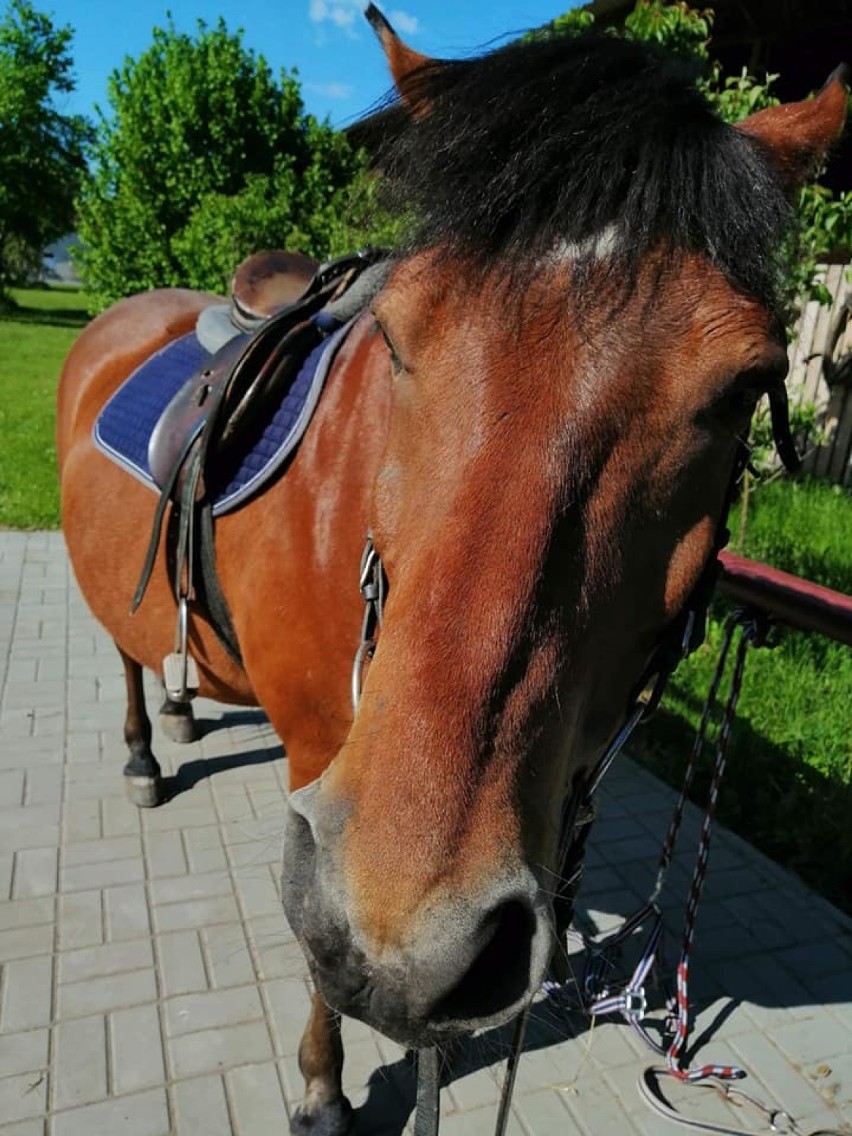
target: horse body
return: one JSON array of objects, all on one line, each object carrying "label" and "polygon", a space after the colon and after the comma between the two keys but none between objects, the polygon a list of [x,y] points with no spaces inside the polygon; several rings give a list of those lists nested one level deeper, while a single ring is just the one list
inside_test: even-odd
[{"label": "horse body", "polygon": [[[201,695],[236,704],[262,705],[293,756],[290,775],[295,788],[316,778],[341,745],[351,720],[349,645],[357,640],[362,608],[357,586],[357,566],[366,531],[367,499],[381,443],[388,385],[381,372],[346,382],[352,359],[359,373],[376,333],[369,318],[350,334],[341,349],[312,424],[287,473],[264,496],[216,522],[217,565],[242,650],[244,667],[237,666],[204,619],[191,621],[190,644],[199,667]],[[149,539],[155,496],[98,451],[91,438],[95,419],[107,399],[137,365],[168,341],[191,330],[199,312],[217,299],[179,290],[163,290],[124,300],[94,321],[69,355],[60,385],[58,445],[64,527],[72,563],[92,611],[130,658],[157,673],[174,642],[175,606],[164,546],[139,614],[130,615],[130,600]]]},{"label": "horse body", "polygon": [[[782,383],[787,357],[765,247],[781,234],[785,188],[841,128],[845,95],[839,82],[786,118],[783,107],[752,117],[741,132],[718,124],[683,77],[637,47],[605,38],[592,48],[524,45],[483,61],[443,69],[410,52],[382,23],[379,27],[412,123],[395,158],[394,179],[414,188],[426,227],[339,350],[314,419],[286,470],[261,496],[216,522],[217,569],[244,660],[238,667],[202,619],[193,619],[190,640],[204,695],[263,706],[288,751],[291,786],[285,845],[284,904],[319,989],[300,1053],[307,1091],[293,1131],[341,1134],[351,1121],[341,1086],[340,1012],[355,1014],[406,1044],[427,1045],[506,1021],[535,995],[554,949],[553,908],[563,797],[575,793],[618,729],[716,548],[731,479],[757,397]],[[124,301],[80,336],[63,373],[58,430],[64,526],[75,573],[95,614],[114,636],[128,671],[128,775],[146,797],[157,775],[141,693],[140,666],[157,669],[173,644],[175,609],[163,550],[140,612],[128,614],[156,499],[94,449],[90,432],[103,401],[143,358],[187,329],[211,298],[177,291]],[[566,87],[566,137],[596,156],[597,184],[542,142],[525,174],[519,121],[539,108],[545,61]],[[350,705],[350,673],[363,613],[356,570],[368,530],[381,556],[390,591],[357,714]],[[477,96],[498,115],[491,134],[469,114]],[[533,76],[526,94],[511,91],[527,65]],[[604,115],[597,134],[586,103]],[[474,142],[494,168],[482,173]],[[759,205],[740,199],[758,185]],[[571,75],[572,52],[586,69]]]},{"label": "horse body", "polygon": [[[134,573],[138,574],[150,535],[155,499],[151,491],[122,471],[94,446],[92,434],[96,418],[109,397],[137,366],[167,342],[191,330],[200,311],[215,298],[175,289],[145,294],[122,301],[96,319],[74,345],[60,379],[57,424],[57,449],[62,492],[63,526],[72,564],[84,595],[95,616],[110,630],[119,648],[138,663],[159,673],[164,655],[173,649],[175,606],[164,557],[146,595],[143,619],[130,615]],[[200,623],[193,627],[193,650],[197,651],[205,695],[231,702],[256,705],[247,676],[232,661],[209,627]]]}]

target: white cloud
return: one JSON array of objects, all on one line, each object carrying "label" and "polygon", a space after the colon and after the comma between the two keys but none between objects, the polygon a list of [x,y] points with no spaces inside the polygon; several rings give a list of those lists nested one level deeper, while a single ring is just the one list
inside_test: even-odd
[{"label": "white cloud", "polygon": [[[309,16],[312,22],[319,24],[330,23],[344,30],[351,31],[356,25],[356,21],[361,19],[365,5],[363,0],[309,0]],[[404,35],[414,35],[419,29],[419,19],[403,10],[392,10],[389,15],[390,21],[397,31]]]},{"label": "white cloud", "polygon": [[389,19],[394,28],[400,33],[404,35],[411,35],[416,34],[419,29],[419,21],[417,17],[401,10],[393,10],[390,14]]},{"label": "white cloud", "polygon": [[309,11],[310,19],[316,23],[330,22],[340,28],[350,30],[363,6],[360,0],[321,0],[310,0]]},{"label": "white cloud", "polygon": [[354,87],[343,83],[335,82],[328,83],[309,83],[305,84],[306,88],[313,92],[334,100],[345,100],[350,98],[354,92]]}]

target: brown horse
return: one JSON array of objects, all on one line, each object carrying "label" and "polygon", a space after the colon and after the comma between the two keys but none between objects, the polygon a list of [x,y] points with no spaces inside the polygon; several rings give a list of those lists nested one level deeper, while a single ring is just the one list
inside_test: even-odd
[{"label": "brown horse", "polygon": [[[244,661],[236,664],[201,617],[192,619],[191,638],[204,696],[264,707],[287,750],[292,795],[283,899],[319,989],[300,1053],[307,1094],[292,1122],[294,1132],[341,1133],[352,1121],[341,1088],[340,1012],[354,1014],[407,1044],[428,1044],[507,1020],[536,993],[553,949],[552,908],[563,796],[575,792],[627,714],[658,645],[675,624],[714,550],[731,474],[757,397],[783,383],[787,353],[775,298],[776,251],[788,218],[790,195],[841,131],[847,93],[836,76],[814,100],[763,111],[732,128],[715,118],[681,64],[611,37],[513,45],[464,64],[434,64],[406,48],[373,11],[403,103],[388,116],[387,179],[417,220],[416,233],[340,350],[315,417],[288,468],[263,495],[216,522],[217,569]],[[78,581],[94,613],[115,638],[127,671],[129,776],[136,800],[155,801],[160,785],[141,688],[141,667],[157,668],[173,641],[175,605],[162,552],[141,611],[128,614],[157,499],[92,447],[92,425],[109,394],[154,350],[188,330],[212,297],[171,289],[125,300],[98,318],[75,344],[61,379],[58,432],[65,534]],[[364,609],[357,590],[359,557],[370,529],[389,583],[384,618],[356,715],[350,704],[350,673]]]}]

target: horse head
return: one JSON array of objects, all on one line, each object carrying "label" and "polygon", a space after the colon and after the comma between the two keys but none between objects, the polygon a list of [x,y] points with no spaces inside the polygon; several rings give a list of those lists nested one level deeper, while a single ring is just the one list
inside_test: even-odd
[{"label": "horse head", "polygon": [[577,793],[623,722],[716,550],[735,470],[757,399],[782,388],[788,358],[776,294],[777,248],[789,222],[791,193],[841,130],[847,93],[837,76],[811,101],[764,110],[732,128],[718,120],[696,88],[692,72],[642,46],[607,37],[511,45],[481,59],[442,65],[408,49],[372,8],[403,106],[383,158],[388,182],[413,211],[418,228],[374,303],[367,337],[370,373],[389,389],[383,457],[376,474],[368,521],[389,583],[383,623],[347,741],[320,779],[291,796],[285,854],[284,905],[326,1001],[406,1043],[420,1045],[505,1021],[535,995],[551,956],[563,799]]}]

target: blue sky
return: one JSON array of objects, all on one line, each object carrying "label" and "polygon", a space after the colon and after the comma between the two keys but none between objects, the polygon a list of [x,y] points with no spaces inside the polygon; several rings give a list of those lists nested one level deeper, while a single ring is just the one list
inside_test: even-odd
[{"label": "blue sky", "polygon": [[[106,109],[106,78],[127,56],[136,57],[151,43],[151,28],[165,25],[169,11],[179,30],[194,32],[198,17],[212,24],[221,14],[230,30],[244,29],[246,45],[263,54],[274,69],[298,67],[305,103],[311,112],[340,126],[358,117],[386,92],[388,81],[381,51],[363,16],[362,0],[193,0],[35,0],[37,9],[50,13],[56,25],[70,25],[75,32],[72,47],[78,88],[73,95],[62,99],[60,110],[91,115],[96,102]],[[429,55],[458,57],[530,27],[539,25],[575,5],[574,0],[389,0],[382,7],[399,32],[417,49]]]}]

